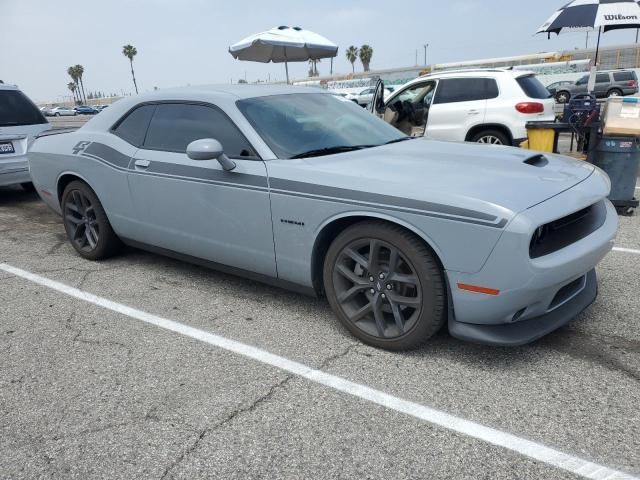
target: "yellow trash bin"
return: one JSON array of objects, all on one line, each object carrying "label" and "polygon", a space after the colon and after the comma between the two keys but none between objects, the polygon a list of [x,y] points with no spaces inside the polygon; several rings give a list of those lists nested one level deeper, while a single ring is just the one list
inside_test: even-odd
[{"label": "yellow trash bin", "polygon": [[552,129],[536,128],[532,129],[530,127],[527,131],[528,137],[528,148],[532,150],[544,152],[553,153],[556,132]]},{"label": "yellow trash bin", "polygon": [[528,149],[544,152],[553,153],[556,145],[556,137],[557,133],[556,129],[558,124],[551,122],[528,122],[526,126],[528,138]]}]

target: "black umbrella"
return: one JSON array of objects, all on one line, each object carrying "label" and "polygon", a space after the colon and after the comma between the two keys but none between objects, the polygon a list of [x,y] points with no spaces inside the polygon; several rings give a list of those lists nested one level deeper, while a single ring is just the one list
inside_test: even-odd
[{"label": "black umbrella", "polygon": [[600,39],[601,34],[610,30],[636,28],[640,28],[640,6],[638,0],[573,0],[557,11],[540,27],[536,33],[558,34],[562,32],[573,31],[598,31],[598,38],[594,65],[598,58]]}]

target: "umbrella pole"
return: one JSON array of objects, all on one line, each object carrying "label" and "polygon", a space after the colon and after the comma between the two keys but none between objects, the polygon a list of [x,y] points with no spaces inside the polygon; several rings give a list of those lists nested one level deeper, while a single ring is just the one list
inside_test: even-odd
[{"label": "umbrella pole", "polygon": [[599,27],[598,33],[598,37],[597,42],[596,51],[594,63],[596,66],[597,68],[598,63],[598,59],[599,49],[600,39],[602,28],[603,27]]},{"label": "umbrella pole", "polygon": [[286,60],[285,61],[285,65],[286,77],[286,81],[288,85],[289,83],[289,79],[288,64]]}]

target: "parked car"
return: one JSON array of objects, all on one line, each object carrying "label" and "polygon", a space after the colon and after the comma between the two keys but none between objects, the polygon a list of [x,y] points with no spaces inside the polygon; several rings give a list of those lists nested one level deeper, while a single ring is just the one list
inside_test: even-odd
[{"label": "parked car", "polygon": [[[363,107],[365,107],[370,104],[373,98],[373,94],[375,93],[375,87],[369,87],[358,92],[356,93],[347,94],[346,98],[354,102]],[[385,97],[391,94],[392,92],[391,90],[385,87]]]},{"label": "parked car", "polygon": [[72,107],[62,106],[57,106],[59,107],[55,107],[48,110],[47,115],[50,116],[60,117],[61,116],[76,116],[78,112],[73,108]]},{"label": "parked car", "polygon": [[597,297],[595,266],[612,247],[617,227],[617,213],[607,198],[611,186],[606,175],[593,165],[551,154],[541,155],[527,150],[441,142],[408,137],[370,113],[327,92],[292,86],[229,85],[165,90],[123,99],[73,133],[41,135],[30,150],[30,168],[41,199],[61,215],[71,245],[85,259],[98,260],[117,253],[121,242],[325,297],[344,326],[363,342],[394,350],[414,349],[445,325],[456,338],[496,345],[516,345],[532,341],[570,321]]},{"label": "parked car", "polygon": [[95,108],[91,106],[85,105],[80,105],[82,106],[75,107],[75,111],[79,114],[90,115],[94,115],[100,112]]},{"label": "parked car", "polygon": [[29,172],[27,157],[27,149],[37,135],[50,127],[45,117],[35,104],[21,91],[17,87],[6,84],[0,84],[0,186],[20,184],[27,190],[33,189]]},{"label": "parked car", "polygon": [[[613,96],[621,96],[634,95],[638,93],[638,79],[635,71],[631,70],[617,70],[613,71],[603,71],[596,74],[595,85],[593,93],[597,98],[605,98]],[[588,89],[588,85],[589,75],[585,75],[576,82],[559,89],[555,95],[556,99],[559,103],[566,103],[574,95],[587,93]]]},{"label": "parked car", "polygon": [[[550,84],[546,87],[547,89],[554,98],[558,101],[557,97],[558,91],[562,91],[563,87],[567,87],[572,85],[576,83],[574,81],[570,81],[564,80],[566,81],[558,81]],[[563,102],[558,102],[561,103],[565,103],[565,101],[561,101]]]},{"label": "parked car", "polygon": [[473,142],[504,145],[518,145],[527,138],[526,123],[533,120],[554,121],[554,99],[533,73],[502,69],[480,69],[441,72],[419,77],[398,88],[386,98],[380,113],[386,121],[408,135],[429,137],[436,140]]}]

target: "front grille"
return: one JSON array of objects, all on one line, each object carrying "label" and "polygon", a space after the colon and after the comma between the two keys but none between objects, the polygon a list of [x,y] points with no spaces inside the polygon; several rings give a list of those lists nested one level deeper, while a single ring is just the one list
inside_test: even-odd
[{"label": "front grille", "polygon": [[604,200],[549,223],[543,225],[536,229],[532,237],[529,250],[530,258],[538,258],[550,254],[568,246],[584,238],[598,229],[604,224],[606,217],[606,208]]}]

